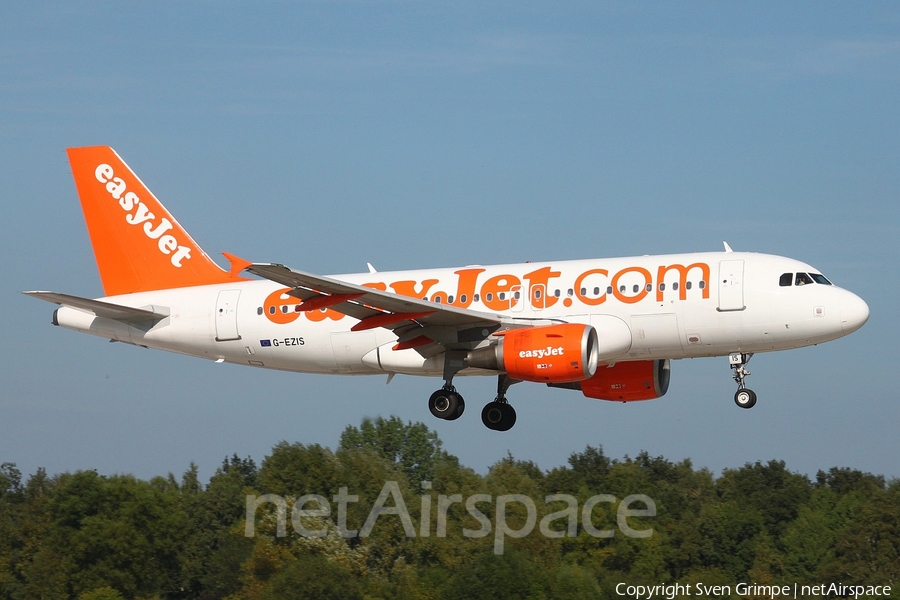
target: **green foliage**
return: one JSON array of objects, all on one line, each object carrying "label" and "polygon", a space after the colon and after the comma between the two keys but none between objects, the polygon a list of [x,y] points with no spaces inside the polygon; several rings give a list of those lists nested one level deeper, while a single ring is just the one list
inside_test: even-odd
[{"label": "green foliage", "polygon": [[15,463],[3,462],[0,466],[0,498],[7,496],[18,496],[22,493],[21,480],[21,473],[16,467]]},{"label": "green foliage", "polygon": [[264,600],[352,600],[362,598],[362,585],[358,579],[351,577],[350,571],[321,556],[309,555],[290,562],[286,566],[273,576],[261,597]]},{"label": "green foliage", "polygon": [[[50,599],[113,600],[136,598],[262,600],[273,598],[393,598],[415,600],[447,598],[614,598],[617,583],[698,582],[727,585],[746,580],[762,584],[841,582],[848,584],[883,584],[900,580],[900,482],[841,467],[819,472],[814,482],[778,461],[748,464],[715,477],[708,471],[641,452],[634,458],[611,459],[597,445],[572,454],[567,465],[546,470],[508,454],[481,476],[444,452],[437,434],[421,424],[393,418],[368,420],[345,430],[336,451],[317,445],[280,442],[258,468],[252,458],[227,457],[204,486],[193,463],[178,481],[172,474],[143,481],[127,475],[104,476],[89,470],[50,476],[41,469],[25,480],[13,463],[0,463],[0,600]],[[535,502],[535,528],[529,536],[504,539],[503,554],[495,554],[496,498],[521,493]],[[653,529],[650,538],[629,538],[616,528],[618,503],[633,493],[649,496],[656,505],[656,517],[628,518],[635,529]],[[323,531],[324,537],[304,537],[294,533],[291,506],[307,493],[324,498],[331,514],[301,517],[305,528]],[[278,504],[263,503],[254,517],[255,536],[244,537],[247,499],[278,494],[288,507],[285,536],[278,531]],[[485,537],[463,535],[483,526],[466,508],[464,498],[485,494],[493,500],[479,506],[493,527]],[[581,510],[586,500],[599,494],[609,495],[587,515],[593,528],[615,529],[613,537],[595,538],[584,527]],[[346,529],[361,530],[370,521],[367,537],[341,535],[335,498],[340,493],[357,497],[346,505]],[[530,518],[528,504],[514,501],[506,505],[506,526],[517,530]],[[549,515],[558,538],[541,535],[538,524]],[[563,495],[578,505],[573,523],[568,500],[544,501],[549,495]],[[410,523],[393,513],[399,502],[408,509]],[[385,513],[375,518],[369,514],[380,496]]]},{"label": "green foliage", "polygon": [[251,491],[250,484],[256,481],[258,473],[252,459],[239,459],[235,454],[230,460],[226,459],[210,480],[205,490],[198,482],[196,465],[192,465],[182,478],[181,495],[181,508],[185,511],[184,532],[184,541],[178,552],[180,567],[177,589],[184,592],[186,597],[201,597],[220,598],[237,591],[240,587],[240,568],[250,555],[252,548],[252,541],[238,534],[239,524],[244,514],[244,504],[246,493]]},{"label": "green foliage", "polygon": [[104,586],[90,591],[82,593],[78,596],[78,600],[124,600],[124,597],[114,588],[108,586]]},{"label": "green foliage", "polygon": [[807,502],[812,492],[812,487],[807,476],[788,472],[783,461],[773,461],[765,465],[758,462],[753,465],[748,464],[738,470],[726,470],[717,484],[720,496],[726,501],[740,499],[742,504],[751,506],[761,517],[765,526],[771,535],[780,535],[782,527],[797,517],[798,508]]},{"label": "green foliage", "polygon": [[434,476],[436,464],[447,456],[441,449],[442,444],[436,433],[430,430],[422,423],[404,423],[398,418],[393,416],[387,419],[380,417],[374,420],[365,418],[359,428],[348,426],[341,436],[339,450],[370,450],[393,465],[406,476],[408,481],[417,483],[424,480],[431,480]]},{"label": "green foliage", "polygon": [[540,565],[531,560],[529,556],[517,550],[508,551],[500,556],[496,556],[488,549],[477,554],[458,569],[450,585],[446,590],[445,598],[463,600],[477,598],[484,598],[500,600],[514,600],[530,598],[537,599],[550,597],[551,585],[550,574]]}]

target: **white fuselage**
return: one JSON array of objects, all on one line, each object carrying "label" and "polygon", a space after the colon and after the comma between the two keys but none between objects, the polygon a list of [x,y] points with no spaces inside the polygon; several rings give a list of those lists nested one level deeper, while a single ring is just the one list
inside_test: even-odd
[{"label": "white fuselage", "polygon": [[[720,252],[372,273],[333,276],[336,279],[440,303],[527,320],[594,324],[602,347],[605,335],[631,338],[617,343],[618,355],[605,357],[606,363],[655,358],[673,359],[771,351],[812,345],[840,337],[860,328],[868,316],[866,303],[850,292],[824,281],[793,285],[796,273],[819,274],[813,267],[792,259],[756,253]],[[443,371],[443,353],[426,359],[414,349],[392,350],[398,338],[390,330],[381,328],[350,332],[357,320],[328,308],[307,312],[298,310],[299,300],[285,294],[290,289],[266,280],[245,280],[232,283],[161,290],[103,298],[112,303],[162,312],[169,316],[145,327],[99,317],[71,307],[61,307],[54,318],[60,326],[118,341],[231,363],[298,372],[344,374],[399,373],[440,376]],[[488,373],[467,368],[460,375]],[[782,276],[790,272],[791,285],[784,286]]]}]

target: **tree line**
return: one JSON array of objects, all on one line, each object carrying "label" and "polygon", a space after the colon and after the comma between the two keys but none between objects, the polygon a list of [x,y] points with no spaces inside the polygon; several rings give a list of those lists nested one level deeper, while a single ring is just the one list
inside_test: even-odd
[{"label": "tree line", "polygon": [[[179,479],[171,474],[146,481],[127,475],[101,475],[91,470],[49,476],[42,468],[25,479],[12,462],[0,465],[0,600],[46,599],[110,600],[138,598],[259,600],[293,598],[398,598],[402,599],[477,598],[615,598],[617,584],[702,583],[706,585],[828,583],[894,586],[893,597],[900,596],[900,481],[837,466],[811,477],[788,470],[783,461],[749,464],[714,475],[710,471],[642,453],[620,459],[608,458],[599,445],[571,454],[567,464],[547,471],[510,455],[497,461],[484,476],[462,465],[425,425],[392,418],[365,419],[359,427],[347,426],[335,451],[317,444],[280,442],[259,466],[250,458],[228,457],[204,485],[194,464]],[[478,537],[463,533],[498,526],[491,502],[480,503],[482,519],[466,507],[465,498],[497,499],[517,494],[534,500],[536,515],[522,501],[505,504],[503,517],[511,530],[521,532],[532,518],[529,535],[505,537],[499,554],[495,531]],[[653,531],[644,537],[626,536],[617,526],[621,501],[636,494],[651,498],[655,510],[627,520],[632,530]],[[316,495],[329,503],[342,493],[357,498],[338,511],[300,498]],[[246,535],[249,498],[283,498],[289,514],[275,502],[260,502],[252,514],[252,536]],[[363,535],[345,535],[363,529],[375,506],[386,508]],[[404,502],[409,522],[397,515],[397,498]],[[297,534],[294,519],[317,536]]]}]

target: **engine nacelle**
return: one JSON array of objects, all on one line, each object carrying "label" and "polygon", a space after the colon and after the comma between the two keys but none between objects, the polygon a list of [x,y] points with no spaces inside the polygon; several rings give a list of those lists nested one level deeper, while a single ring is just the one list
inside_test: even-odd
[{"label": "engine nacelle", "polygon": [[581,324],[562,324],[509,330],[504,333],[496,344],[471,351],[468,355],[468,366],[506,372],[510,378],[526,381],[549,383],[563,383],[587,380],[595,374],[599,360],[597,332],[592,326]]},{"label": "engine nacelle", "polygon": [[664,360],[651,360],[620,362],[610,367],[603,366],[598,368],[595,374],[589,379],[582,381],[580,386],[584,396],[597,399],[625,402],[661,398],[667,391],[670,378],[670,366],[669,359]]}]

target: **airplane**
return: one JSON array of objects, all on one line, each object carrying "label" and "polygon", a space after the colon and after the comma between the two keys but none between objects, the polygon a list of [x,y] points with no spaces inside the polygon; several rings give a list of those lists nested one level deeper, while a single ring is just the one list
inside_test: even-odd
[{"label": "airplane", "polygon": [[727,356],[737,388],[733,401],[746,410],[756,405],[757,395],[745,385],[748,363],[753,354],[815,345],[850,334],[866,324],[870,309],[860,297],[835,285],[811,265],[786,257],[734,251],[725,243],[723,252],[713,252],[385,272],[368,265],[368,273],[320,276],[273,263],[254,263],[224,252],[231,266],[225,271],[205,253],[111,147],[97,146],[66,149],[105,294],[94,299],[47,291],[29,291],[24,294],[60,305],[52,315],[54,325],[120,342],[228,363],[296,372],[356,375],[417,375],[441,377],[444,383],[427,401],[431,414],[446,421],[460,418],[466,403],[453,384],[457,376],[496,375],[497,395],[482,408],[482,423],[491,430],[507,431],[516,423],[516,413],[506,396],[510,386],[523,381],[580,391],[587,398],[624,402],[662,398],[669,386],[672,359]]}]

